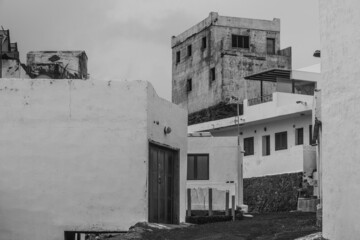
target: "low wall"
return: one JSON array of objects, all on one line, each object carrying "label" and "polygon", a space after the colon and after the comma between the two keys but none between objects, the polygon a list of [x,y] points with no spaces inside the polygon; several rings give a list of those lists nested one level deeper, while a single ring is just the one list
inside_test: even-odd
[{"label": "low wall", "polygon": [[292,173],[259,177],[249,178],[243,179],[244,185],[244,203],[248,205],[249,209],[249,212],[277,212],[295,210],[297,209],[297,197],[298,191],[296,190],[300,187],[302,180],[302,171],[297,173]]}]

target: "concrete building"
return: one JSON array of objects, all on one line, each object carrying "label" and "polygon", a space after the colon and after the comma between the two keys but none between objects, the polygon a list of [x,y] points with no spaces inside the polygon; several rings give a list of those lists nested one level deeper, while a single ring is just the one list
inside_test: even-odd
[{"label": "concrete building", "polygon": [[248,81],[243,78],[247,75],[270,69],[291,69],[291,48],[280,50],[280,19],[273,19],[272,21],[221,16],[213,11],[206,19],[177,36],[172,37],[171,43],[172,49],[172,102],[188,108],[189,114],[226,102],[231,96],[235,96],[241,100],[254,98],[274,93],[277,83],[265,82],[263,87],[264,93],[260,92],[259,82]]},{"label": "concrete building", "polygon": [[179,223],[185,220],[185,187],[187,149],[186,110],[158,97],[150,84],[142,81],[120,82],[32,79],[1,79],[0,84],[0,146],[0,240],[26,239],[31,240],[43,239],[56,240],[61,239],[74,240],[76,235],[83,240],[84,232],[108,232],[127,231],[130,226],[140,221],[167,223]]},{"label": "concrete building", "polygon": [[88,79],[87,63],[88,59],[85,51],[32,51],[27,54],[27,66],[29,69],[30,74],[32,78],[37,78],[64,79]]},{"label": "concrete building", "polygon": [[30,78],[26,71],[26,66],[20,62],[19,55],[18,46],[16,42],[12,43],[10,39],[10,31],[8,30],[0,30],[0,78]]},{"label": "concrete building", "polygon": [[319,0],[321,52],[321,79],[320,83],[321,93],[321,117],[322,125],[321,148],[323,192],[323,237],[330,240],[343,239],[358,239],[360,235],[360,229],[357,224],[360,211],[359,201],[360,197],[360,163],[359,159],[360,153],[360,109],[359,105],[360,99],[360,84],[359,79],[360,73],[359,62],[360,46],[359,42],[360,36],[359,22],[360,18],[360,2],[355,0],[334,1]]},{"label": "concrete building", "polygon": [[[315,149],[310,146],[312,143],[311,129],[312,119],[313,95],[316,83],[320,76],[318,73],[305,72],[301,70],[288,71],[286,70],[271,70],[245,77],[250,81],[255,81],[258,79],[267,79],[263,81],[276,81],[276,74],[280,74],[283,81],[277,86],[286,86],[282,88],[283,92],[275,92],[270,95],[254,99],[245,99],[243,103],[244,111],[239,120],[239,127],[237,116],[188,126],[188,133],[208,131],[215,137],[236,136],[240,135],[240,144],[245,151],[244,162],[244,178],[256,177],[293,172],[303,172],[307,159],[311,162],[315,162]],[[306,94],[298,94],[302,92],[306,92]],[[290,92],[285,92],[287,88]]]},{"label": "concrete building", "polygon": [[[187,176],[187,180],[186,185],[187,189],[192,189],[192,209],[204,210],[208,210],[208,188],[213,188],[213,193],[212,206],[214,210],[225,210],[225,191],[229,191],[230,196],[235,196],[236,202],[238,202],[239,196],[242,197],[242,192],[239,192],[238,186],[239,180],[239,173],[238,169],[239,165],[239,158],[242,158],[242,153],[238,151],[237,141],[237,137],[214,137],[207,133],[195,133],[188,136],[188,153]],[[230,198],[229,199],[229,207],[231,205]],[[223,194],[216,194],[216,191]]]}]

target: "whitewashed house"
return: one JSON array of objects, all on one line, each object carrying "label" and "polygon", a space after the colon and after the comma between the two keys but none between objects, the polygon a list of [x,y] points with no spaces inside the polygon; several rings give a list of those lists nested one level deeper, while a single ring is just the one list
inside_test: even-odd
[{"label": "whitewashed house", "polygon": [[187,142],[186,123],[187,111],[169,102],[158,97],[150,83],[143,81],[122,82],[116,81],[96,81],[33,79],[1,79],[0,84],[0,190],[0,240],[26,239],[31,240],[46,239],[50,240],[83,238],[86,232],[111,232],[126,231],[135,223],[141,221],[176,224],[185,220],[185,189]]}]

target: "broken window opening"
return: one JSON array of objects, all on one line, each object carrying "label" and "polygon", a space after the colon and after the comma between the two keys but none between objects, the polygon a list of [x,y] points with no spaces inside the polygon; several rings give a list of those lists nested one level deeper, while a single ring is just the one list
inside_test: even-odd
[{"label": "broken window opening", "polygon": [[176,64],[180,63],[180,59],[181,55],[180,57],[180,51],[177,51],[176,54]]},{"label": "broken window opening", "polygon": [[215,67],[214,67],[210,69],[210,80],[211,82],[216,80],[215,69]]},{"label": "broken window opening", "polygon": [[192,45],[188,45],[187,49],[187,53],[188,57],[192,56]]},{"label": "broken window opening", "polygon": [[207,41],[206,37],[203,37],[202,40],[202,48],[201,46],[202,50],[206,49],[207,45]]},{"label": "broken window opening", "polygon": [[191,79],[187,79],[187,92],[193,91],[192,90],[192,79],[190,78]]},{"label": "broken window opening", "polygon": [[232,35],[232,47],[235,48],[249,48],[249,36],[236,35]]}]

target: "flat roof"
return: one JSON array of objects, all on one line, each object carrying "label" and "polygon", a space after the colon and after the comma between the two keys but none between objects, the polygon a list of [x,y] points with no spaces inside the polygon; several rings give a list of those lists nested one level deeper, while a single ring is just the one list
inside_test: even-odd
[{"label": "flat roof", "polygon": [[272,69],[268,70],[260,72],[243,77],[248,80],[256,80],[263,81],[276,82],[277,77],[288,79],[290,80],[291,70],[285,69]]}]

